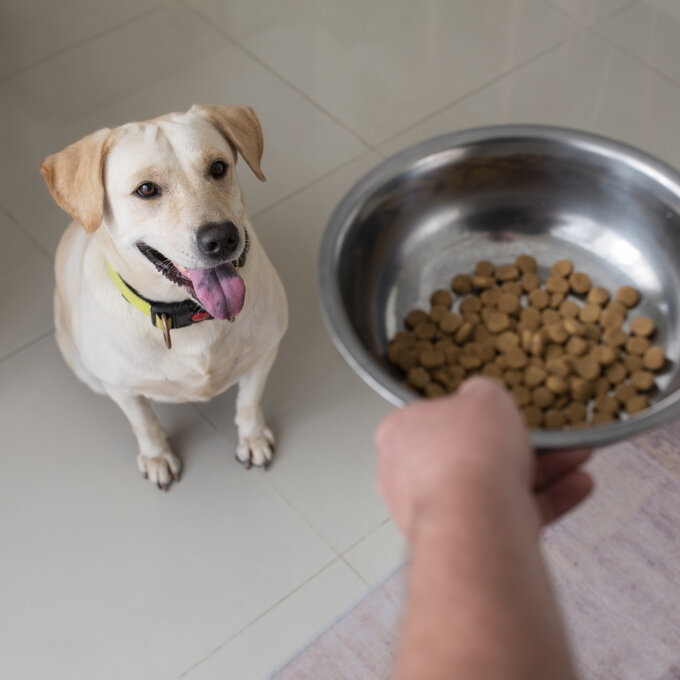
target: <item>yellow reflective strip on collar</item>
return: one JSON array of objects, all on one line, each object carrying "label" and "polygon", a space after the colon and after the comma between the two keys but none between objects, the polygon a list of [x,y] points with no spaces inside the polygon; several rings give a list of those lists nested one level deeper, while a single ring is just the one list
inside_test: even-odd
[{"label": "yellow reflective strip on collar", "polygon": [[[125,299],[136,308],[150,318],[151,316],[151,304],[146,300],[134,292],[113,269],[108,261],[106,261],[107,268],[112,279]],[[156,318],[155,326],[162,330],[163,326],[162,319]],[[168,327],[172,328],[172,321],[168,318]]]}]

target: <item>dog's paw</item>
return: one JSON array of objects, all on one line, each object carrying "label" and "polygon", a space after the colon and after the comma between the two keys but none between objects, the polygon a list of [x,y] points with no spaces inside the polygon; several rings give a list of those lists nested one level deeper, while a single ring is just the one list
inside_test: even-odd
[{"label": "dog's paw", "polygon": [[159,489],[166,491],[168,490],[172,481],[179,482],[182,465],[181,460],[171,452],[167,451],[153,457],[140,454],[137,457],[138,466],[144,477],[157,485]]},{"label": "dog's paw", "polygon": [[236,458],[248,468],[252,466],[267,468],[272,459],[274,450],[274,438],[270,428],[264,428],[261,433],[254,436],[240,438],[236,451]]}]

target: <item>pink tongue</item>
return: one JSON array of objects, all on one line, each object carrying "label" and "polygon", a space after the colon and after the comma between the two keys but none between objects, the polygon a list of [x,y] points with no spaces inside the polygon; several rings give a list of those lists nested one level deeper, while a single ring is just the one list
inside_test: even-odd
[{"label": "pink tongue", "polygon": [[207,311],[214,317],[218,319],[225,319],[236,316],[243,308],[245,293],[245,285],[232,263],[226,263],[214,268],[204,269],[187,269],[187,275],[193,284],[196,295]]}]

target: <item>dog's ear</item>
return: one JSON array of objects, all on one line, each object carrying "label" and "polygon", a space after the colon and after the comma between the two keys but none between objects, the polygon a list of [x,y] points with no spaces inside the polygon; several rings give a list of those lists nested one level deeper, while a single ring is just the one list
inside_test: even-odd
[{"label": "dog's ear", "polygon": [[266,179],[260,168],[260,163],[263,151],[263,135],[259,120],[252,108],[245,106],[202,106],[194,105],[191,110],[208,119],[217,129],[237,150],[243,157],[255,175],[262,181]]},{"label": "dog's ear", "polygon": [[85,228],[88,233],[94,232],[100,225],[103,217],[104,199],[103,165],[111,129],[102,129],[72,144],[61,151],[46,158],[39,167],[53,197],[60,207],[68,213]]}]

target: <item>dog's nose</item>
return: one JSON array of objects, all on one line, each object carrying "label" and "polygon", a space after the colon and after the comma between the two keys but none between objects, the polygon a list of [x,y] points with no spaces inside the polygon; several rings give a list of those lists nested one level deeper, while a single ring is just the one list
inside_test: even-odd
[{"label": "dog's nose", "polygon": [[216,258],[225,258],[235,253],[237,247],[239,243],[239,234],[235,225],[229,221],[215,223],[209,223],[202,226],[198,229],[196,236],[197,243],[200,251],[205,255]]}]

